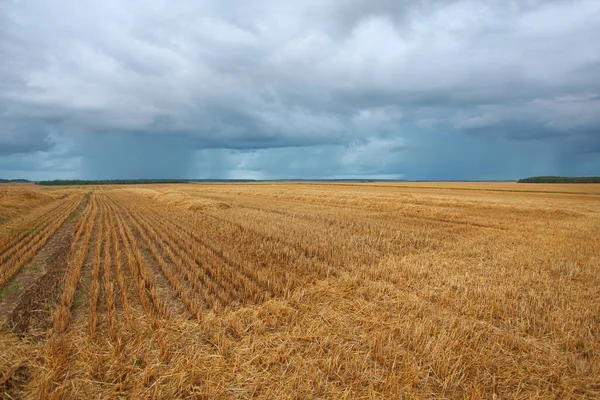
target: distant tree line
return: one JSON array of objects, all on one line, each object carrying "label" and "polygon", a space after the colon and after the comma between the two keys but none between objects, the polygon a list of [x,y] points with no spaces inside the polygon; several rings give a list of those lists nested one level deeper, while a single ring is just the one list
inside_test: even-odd
[{"label": "distant tree line", "polygon": [[40,185],[53,186],[80,185],[112,185],[135,184],[166,184],[189,183],[200,183],[204,182],[206,183],[229,182],[227,183],[236,182],[262,182],[257,180],[247,179],[115,179],[111,180],[58,180],[40,181],[35,183]]},{"label": "distant tree line", "polygon": [[178,183],[188,183],[190,180],[180,179],[117,179],[113,180],[58,180],[42,181],[36,182],[40,185],[51,186],[80,185],[108,185],[131,184],[155,184]]},{"label": "distant tree line", "polygon": [[29,180],[23,179],[0,179],[0,183],[23,183],[30,182]]},{"label": "distant tree line", "polygon": [[58,180],[40,181],[35,183],[40,185],[53,186],[80,185],[112,185],[135,184],[158,184],[181,183],[241,183],[264,182],[353,182],[362,183],[375,182],[398,182],[401,180],[373,179],[293,179],[271,180],[241,179],[117,179],[113,180]]},{"label": "distant tree line", "polygon": [[600,176],[584,177],[572,177],[550,176],[537,176],[518,180],[518,183],[600,183]]}]

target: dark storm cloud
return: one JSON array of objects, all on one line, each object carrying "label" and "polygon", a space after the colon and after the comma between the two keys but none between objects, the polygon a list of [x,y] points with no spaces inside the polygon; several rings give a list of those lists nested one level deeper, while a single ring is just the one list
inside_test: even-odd
[{"label": "dark storm cloud", "polygon": [[51,145],[46,125],[41,124],[37,121],[17,121],[5,120],[1,128],[2,132],[0,136],[0,156],[21,153],[28,153],[36,151],[46,151],[50,149]]},{"label": "dark storm cloud", "polygon": [[[281,2],[269,0],[248,1],[109,1],[88,3],[65,0],[51,2],[33,1],[3,1],[0,13],[0,157],[11,157],[28,152],[28,163],[46,170],[72,168],[72,174],[83,177],[143,177],[216,176],[304,177],[364,175],[445,178],[517,177],[533,171],[592,173],[600,167],[597,150],[600,145],[600,54],[595,45],[600,33],[600,2],[587,0],[473,1],[422,1],[360,0]],[[519,148],[534,153],[528,158]]]}]

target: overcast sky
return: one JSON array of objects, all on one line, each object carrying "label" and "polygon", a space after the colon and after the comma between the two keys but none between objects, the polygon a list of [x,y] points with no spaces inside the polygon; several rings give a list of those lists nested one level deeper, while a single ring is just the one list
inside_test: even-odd
[{"label": "overcast sky", "polygon": [[511,179],[534,175],[600,175],[600,0],[482,0],[472,1],[344,0],[162,1],[0,0],[0,178],[54,179],[87,178],[260,178]]}]

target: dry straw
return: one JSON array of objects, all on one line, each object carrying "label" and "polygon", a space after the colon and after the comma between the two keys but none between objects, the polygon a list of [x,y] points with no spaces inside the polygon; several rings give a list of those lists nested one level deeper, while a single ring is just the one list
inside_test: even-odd
[{"label": "dry straw", "polygon": [[6,223],[13,229],[0,232],[0,283],[29,269],[29,261],[68,218],[73,218],[61,296],[38,312],[53,314],[53,326],[46,331],[15,334],[6,329],[0,331],[0,391],[8,398],[342,398],[589,398],[600,397],[600,241],[600,199],[597,187],[580,185],[536,187],[513,184],[267,184],[112,186],[60,189],[47,193],[36,187],[19,188],[44,201],[11,216]]}]

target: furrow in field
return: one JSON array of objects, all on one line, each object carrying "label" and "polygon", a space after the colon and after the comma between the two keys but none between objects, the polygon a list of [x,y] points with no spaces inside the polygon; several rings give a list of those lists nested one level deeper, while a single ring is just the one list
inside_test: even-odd
[{"label": "furrow in field", "polygon": [[122,210],[115,208],[119,229],[124,240],[127,254],[132,275],[137,285],[138,295],[143,307],[149,315],[167,319],[169,318],[168,308],[158,293],[155,287],[153,278],[148,270],[147,266],[144,262],[140,249],[135,244],[135,237],[129,225],[125,223]]},{"label": "furrow in field", "polygon": [[184,264],[198,276],[198,281],[212,293],[221,293],[225,305],[238,301],[242,303],[253,302],[261,302],[264,298],[264,288],[244,274],[240,272],[222,259],[218,257],[207,248],[195,245],[194,241],[187,235],[176,229],[162,218],[154,216],[153,219],[159,227],[159,232],[164,232],[167,237],[166,241],[170,246],[172,253],[177,254],[184,260]]},{"label": "furrow in field", "polygon": [[[233,291],[241,290],[238,294],[242,302],[254,302],[263,300],[266,293],[279,294],[281,289],[275,282],[268,280],[256,273],[250,264],[241,264],[245,261],[232,260],[225,251],[220,250],[198,236],[189,228],[172,221],[153,210],[152,219],[159,224],[160,230],[171,236],[172,243],[179,243],[183,253],[188,255],[190,259],[206,273],[207,285],[212,286],[220,281]],[[213,235],[214,230],[204,228],[201,232],[207,232],[207,236]],[[220,290],[218,287],[212,290]]]},{"label": "furrow in field", "polygon": [[100,276],[102,264],[102,257],[105,245],[105,241],[107,214],[106,206],[103,203],[99,194],[99,210],[100,208],[98,234],[95,247],[95,252],[89,289],[89,308],[88,313],[89,323],[89,331],[92,338],[96,337],[96,332],[98,325],[98,302],[100,295],[101,285],[100,280]]},{"label": "furrow in field", "polygon": [[45,229],[41,231],[34,237],[26,243],[17,247],[15,250],[4,255],[8,257],[2,264],[0,271],[0,287],[10,280],[19,269],[30,260],[36,253],[50,238],[76,209],[78,205],[82,200],[84,196],[80,196],[79,198],[69,203],[60,213],[50,217],[51,221]]},{"label": "furrow in field", "polygon": [[130,302],[131,296],[133,289],[129,283],[125,271],[124,260],[122,252],[124,246],[124,240],[117,229],[117,218],[112,208],[109,204],[110,216],[110,227],[112,240],[112,244],[114,252],[114,258],[115,274],[118,288],[116,297],[120,299],[121,309],[126,322],[130,327],[132,323],[132,305]]},{"label": "furrow in field", "polygon": [[[182,316],[185,311],[181,302],[176,301],[176,307],[170,307],[169,294],[163,288],[160,277],[146,261],[143,253],[140,249],[138,238],[130,225],[130,221],[124,216],[121,208],[107,195],[103,197],[110,215],[111,231],[114,227],[115,234],[119,234],[119,241],[114,234],[112,240],[115,252],[115,270],[118,288],[121,293],[123,312],[128,329],[139,334],[146,331],[144,324],[140,324],[140,320],[134,317],[139,316],[138,309],[133,314],[134,307],[129,303],[135,295],[126,277],[126,272],[121,265],[122,257],[120,251],[124,249],[129,260],[129,270],[138,289],[138,298],[150,325],[153,329],[153,342],[159,350],[159,358],[161,362],[169,362],[172,352],[172,345],[165,336],[164,327],[172,324],[176,317]],[[134,353],[127,355],[127,348],[133,345],[140,346],[139,338],[128,336],[134,343],[128,342],[122,333],[123,324],[115,324],[114,353],[118,359],[128,358],[128,361],[121,361],[119,369],[127,370],[131,362],[136,362],[138,356]],[[118,378],[122,380],[122,375],[117,374]],[[107,306],[108,311],[112,306]],[[111,329],[109,324],[109,335]],[[124,246],[119,246],[120,242]],[[115,284],[111,280],[111,285]]]},{"label": "furrow in field", "polygon": [[[235,296],[235,294],[223,287],[217,284],[214,278],[206,271],[193,259],[189,257],[187,253],[183,252],[179,248],[159,226],[156,230],[141,214],[136,214],[138,220],[142,225],[146,229],[155,237],[159,237],[158,243],[163,253],[178,270],[181,280],[193,290],[195,297],[199,297],[202,305],[207,308],[219,307],[226,304],[231,298],[229,296]],[[155,225],[158,222],[154,220]]]},{"label": "furrow in field", "polygon": [[79,195],[74,195],[59,202],[59,203],[46,211],[41,209],[40,214],[34,219],[27,222],[23,225],[17,228],[17,232],[12,234],[10,233],[2,239],[6,241],[0,253],[0,262],[6,261],[14,255],[20,249],[27,246],[30,242],[49,229],[55,220],[81,202],[83,196]]},{"label": "furrow in field", "polygon": [[[189,238],[191,238],[196,252],[200,251],[202,254],[202,259],[211,260],[206,264],[224,268],[218,271],[219,272],[230,270],[237,271],[251,281],[255,282],[263,291],[276,294],[281,292],[281,288],[257,271],[257,264],[252,264],[248,262],[247,254],[241,257],[238,254],[230,252],[230,248],[234,247],[237,243],[238,237],[229,236],[230,246],[224,246],[223,243],[215,243],[209,239],[220,234],[221,227],[214,225],[210,226],[194,224],[190,227],[190,220],[184,220],[183,218],[167,217],[163,215],[158,211],[152,208],[151,204],[146,205],[156,221],[161,221],[164,229],[168,232],[175,232],[180,233]],[[206,234],[201,236],[195,232],[205,232]],[[213,276],[221,275],[218,273]]]},{"label": "furrow in field", "polygon": [[69,198],[57,201],[57,204],[52,204],[37,210],[34,214],[28,216],[28,217],[19,227],[16,232],[5,234],[0,240],[0,261],[7,259],[9,257],[8,253],[15,250],[15,248],[31,239],[31,236],[44,228],[51,223],[50,219],[44,217],[49,215],[53,216],[59,213],[78,197],[74,195]]},{"label": "furrow in field", "polygon": [[[161,329],[161,322],[155,318],[160,311],[160,306],[156,306],[156,296],[146,273],[136,262],[139,257],[139,250],[133,248],[129,229],[107,203],[104,194],[94,195],[94,215],[89,218],[97,223],[88,224],[83,231],[82,244],[76,247],[75,254],[87,246],[94,229],[98,244],[89,247],[95,248],[93,256],[93,267],[92,275],[97,275],[92,280],[89,292],[90,299],[88,328],[98,338],[102,337],[107,331],[112,341],[108,355],[103,350],[104,340],[95,340],[91,345],[101,351],[88,359],[82,369],[97,379],[108,379],[114,382],[124,379],[132,371],[130,367],[139,361],[139,346],[148,347],[144,344],[147,330],[136,311],[135,317],[129,316],[130,323],[128,327],[131,331],[125,336],[119,326],[110,327],[110,310],[115,308],[110,305],[110,299],[106,299],[106,313],[99,314],[98,317],[108,317],[105,331],[103,323],[94,324],[92,314],[100,311],[93,304],[100,304],[102,290],[111,286],[103,284],[108,281],[112,283],[108,272],[113,258],[110,251],[117,248],[119,241],[112,233],[118,229],[128,254],[133,254],[132,268],[139,279],[143,302],[147,311],[148,321],[154,329],[151,347],[157,346],[161,362],[167,362],[171,354],[171,346],[167,342]],[[63,312],[58,311],[55,319],[57,327],[49,341],[49,368],[46,375],[41,377],[40,395],[44,398],[51,398],[60,394],[69,381],[69,375],[82,372],[73,370],[72,360],[64,354],[77,354],[81,349],[74,348],[64,333],[69,323],[61,323],[59,317]],[[66,282],[63,297],[72,300],[63,302],[61,310],[69,309],[75,293],[74,285]],[[121,263],[121,255],[115,255],[115,268],[119,270],[117,281],[121,280],[127,292],[127,285]],[[74,328],[84,329],[85,321],[72,324]],[[127,299],[123,303],[124,310],[128,310],[129,296],[121,297]],[[168,318],[167,314],[161,313],[160,318]],[[109,289],[104,291],[105,296],[110,296]],[[110,362],[110,367],[106,368],[105,362]],[[147,292],[151,299],[145,298]],[[85,261],[85,254],[80,260]],[[65,292],[71,292],[70,297]]]},{"label": "furrow in field", "polygon": [[103,283],[107,324],[110,337],[114,340],[117,339],[117,328],[116,305],[118,298],[115,293],[114,278],[115,275],[113,269],[116,263],[115,256],[116,249],[114,246],[115,239],[113,236],[114,230],[112,224],[112,218],[108,212],[105,239],[105,245],[103,271]]},{"label": "furrow in field", "polygon": [[202,296],[211,296],[204,302],[210,305],[215,300],[225,306],[237,302],[244,303],[251,299],[258,302],[261,291],[255,282],[212,256],[210,253],[202,253],[201,248],[194,248],[193,243],[189,238],[179,232],[169,228],[162,219],[154,217],[152,221],[157,225],[159,234],[162,234],[166,248],[165,250],[173,260],[186,268],[186,272],[195,289],[202,292]]},{"label": "furrow in field", "polygon": [[200,296],[204,303],[212,307],[216,304],[217,308],[227,306],[252,302],[262,301],[269,290],[244,274],[225,260],[219,255],[202,246],[198,246],[177,228],[166,224],[163,216],[148,213],[147,204],[138,205],[138,198],[125,197],[124,201],[138,220],[160,238],[157,242],[165,255],[173,264],[184,269],[182,275],[186,282],[191,284]]},{"label": "furrow in field", "polygon": [[92,194],[83,217],[78,224],[84,228],[80,229],[84,232],[80,237],[78,245],[72,246],[67,260],[67,269],[64,284],[64,288],[61,297],[60,303],[54,315],[54,330],[59,334],[64,332],[68,326],[75,293],[81,276],[81,270],[86,257],[88,253],[89,242],[96,223],[98,212],[98,206],[96,197]]},{"label": "furrow in field", "polygon": [[50,226],[54,220],[60,216],[63,212],[69,208],[71,201],[60,201],[59,204],[31,221],[13,229],[17,229],[15,233],[9,233],[2,239],[5,241],[4,246],[0,252],[0,262],[4,262],[9,259],[22,248],[27,246],[30,242],[34,240]]},{"label": "furrow in field", "polygon": [[70,253],[76,250],[76,246],[80,243],[80,239],[85,232],[87,227],[84,220],[89,217],[89,212],[92,206],[92,199],[91,192],[86,195],[88,199],[86,204],[86,208],[82,214],[81,222],[76,224],[70,244]]},{"label": "furrow in field", "polygon": [[143,285],[140,278],[138,260],[134,254],[131,242],[125,230],[122,218],[115,209],[113,211],[116,217],[118,230],[123,242],[125,252],[130,275],[134,283],[138,299],[143,309],[147,315],[152,316],[156,313],[151,301],[148,297],[147,290]]},{"label": "furrow in field", "polygon": [[[307,279],[311,280],[326,277],[336,273],[332,266],[307,259],[289,247],[283,246],[276,241],[262,235],[258,235],[233,224],[226,223],[199,213],[194,213],[187,222],[181,218],[176,219],[175,226],[191,236],[195,241],[219,254],[251,279],[256,281],[268,288],[270,292],[276,295],[284,295],[288,293]],[[209,235],[198,236],[195,232],[210,232]]]},{"label": "furrow in field", "polygon": [[0,318],[7,316],[6,324],[14,331],[21,333],[44,329],[52,326],[52,311],[59,302],[62,290],[61,283],[64,278],[67,258],[76,226],[82,217],[82,213],[88,205],[88,195],[78,204],[76,210],[40,249],[30,261],[14,275],[10,284],[19,287],[18,291],[4,293],[4,296],[0,295]]},{"label": "furrow in field", "polygon": [[[177,296],[185,305],[188,310],[194,317],[199,318],[201,314],[202,306],[197,300],[191,289],[192,281],[192,277],[186,274],[185,270],[180,261],[175,258],[172,254],[165,255],[168,251],[163,241],[164,238],[160,235],[150,226],[145,221],[140,223],[139,214],[130,212],[125,206],[120,205],[121,209],[125,212],[126,217],[130,221],[158,265],[161,273]],[[167,258],[171,260],[171,264],[167,262]],[[161,252],[158,247],[164,250]]]},{"label": "furrow in field", "polygon": [[202,295],[210,297],[204,301],[211,307],[221,308],[233,304],[262,300],[262,293],[257,284],[244,275],[233,269],[210,253],[202,251],[203,249],[193,247],[193,242],[180,232],[173,230],[166,225],[163,218],[151,218],[158,226],[158,231],[162,232],[168,247],[168,251],[171,256],[175,255],[180,258],[179,262],[187,268],[187,273],[193,276],[188,279],[197,284],[197,290],[202,290]]}]

